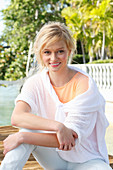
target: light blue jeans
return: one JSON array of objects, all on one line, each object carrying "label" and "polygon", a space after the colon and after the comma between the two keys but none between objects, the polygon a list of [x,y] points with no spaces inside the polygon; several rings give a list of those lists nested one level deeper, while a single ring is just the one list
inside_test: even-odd
[{"label": "light blue jeans", "polygon": [[[22,169],[29,157],[31,153],[32,153],[35,158],[42,167],[46,170],[111,170],[110,166],[103,161],[99,159],[93,160],[88,161],[84,163],[76,163],[68,162],[62,159],[57,152],[55,148],[50,148],[37,146],[26,144],[22,144],[13,150],[7,153],[4,159],[1,164],[0,169],[1,170],[22,170]],[[27,130],[22,130],[25,131],[29,131]]]}]

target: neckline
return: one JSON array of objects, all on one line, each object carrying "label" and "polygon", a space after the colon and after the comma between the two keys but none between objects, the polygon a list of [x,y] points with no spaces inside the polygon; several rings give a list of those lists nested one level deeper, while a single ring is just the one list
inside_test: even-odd
[{"label": "neckline", "polygon": [[49,85],[47,82],[46,86],[47,84],[47,89],[49,90],[50,94],[54,94],[52,96],[56,103],[57,100],[57,105],[61,105],[65,106],[70,104],[74,102],[72,101],[76,101],[81,95],[84,96],[85,94],[85,93],[89,92],[89,91],[91,87],[90,87],[91,85],[91,81],[93,81],[89,74],[88,74],[79,68],[78,68],[74,66],[69,66],[70,68],[76,70],[74,71],[78,71],[77,72],[73,77],[78,73],[82,73],[82,74],[87,76],[89,79],[89,87],[87,91],[79,96],[79,95],[74,98],[70,101],[66,103],[62,103],[59,99],[55,92],[55,91],[51,83],[50,84],[50,80],[48,74],[47,75],[48,69],[47,68],[45,69],[44,70],[42,75],[45,77],[43,77],[44,79],[43,78],[45,84],[46,81],[49,82]]},{"label": "neckline", "polygon": [[54,89],[59,89],[63,88],[69,84],[77,75],[79,72],[78,70],[73,77],[65,84],[62,86],[58,87],[51,84]]}]

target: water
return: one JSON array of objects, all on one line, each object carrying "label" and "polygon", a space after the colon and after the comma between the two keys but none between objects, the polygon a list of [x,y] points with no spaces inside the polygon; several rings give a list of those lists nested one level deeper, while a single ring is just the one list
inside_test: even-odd
[{"label": "water", "polygon": [[15,99],[19,93],[20,87],[22,85],[18,84],[13,84],[15,85],[11,85],[7,87],[0,86],[0,126],[11,125],[11,120],[10,122],[11,118],[12,112],[14,108],[14,103]]}]

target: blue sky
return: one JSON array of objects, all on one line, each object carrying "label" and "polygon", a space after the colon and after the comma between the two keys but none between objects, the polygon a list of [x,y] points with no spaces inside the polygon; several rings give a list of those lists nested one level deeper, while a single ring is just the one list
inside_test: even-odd
[{"label": "blue sky", "polygon": [[[7,8],[8,4],[9,6],[10,1],[11,0],[0,0],[0,10]],[[4,26],[2,18],[2,13],[0,11],[0,35],[1,35],[4,28]]]}]

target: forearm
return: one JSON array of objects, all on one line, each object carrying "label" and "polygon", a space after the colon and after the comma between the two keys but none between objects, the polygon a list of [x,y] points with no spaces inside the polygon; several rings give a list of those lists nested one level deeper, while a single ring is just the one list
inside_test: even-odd
[{"label": "forearm", "polygon": [[38,133],[24,132],[20,132],[22,137],[19,139],[22,139],[22,143],[25,143],[39,146],[50,147],[58,148],[59,147],[59,143],[57,137],[55,133]]},{"label": "forearm", "polygon": [[5,154],[11,150],[17,147],[21,144],[23,143],[35,145],[39,146],[50,147],[59,148],[61,150],[66,150],[64,151],[71,150],[75,145],[75,139],[77,138],[77,134],[73,131],[72,130],[67,128],[66,129],[65,125],[63,129],[61,129],[61,132],[53,133],[40,133],[24,132],[20,132],[10,135],[3,141],[4,145],[4,154]]},{"label": "forearm", "polygon": [[[32,134],[33,136],[33,138],[29,135],[24,137],[24,143],[27,143],[35,145],[53,147],[58,147],[58,142],[59,144],[59,149],[70,150],[75,144],[75,138],[79,137],[75,134],[77,133],[72,130],[68,128],[62,123],[58,122],[54,120],[50,120],[36,115],[29,113],[31,112],[31,108],[30,107],[27,103],[21,101],[17,103],[15,108],[13,112],[12,119],[12,125],[19,127],[21,127],[34,130],[53,131],[57,133],[55,134],[37,134],[37,136],[34,135],[36,134]],[[56,136],[57,134],[57,138]]]},{"label": "forearm", "polygon": [[17,114],[16,114],[12,117],[12,121],[11,121],[13,126],[15,126],[29,129],[36,130],[54,131],[56,132],[62,124],[63,123],[58,122],[54,120],[52,120],[46,119],[36,115],[26,112],[23,113]]},{"label": "forearm", "polygon": [[29,112],[31,112],[30,106],[26,103],[21,101],[17,103],[15,108],[14,109],[11,119],[11,122],[13,126],[15,126],[29,129],[36,130],[41,130],[54,131],[58,131],[59,127],[60,125],[61,127],[61,123],[58,122],[54,120],[45,119],[45,118],[35,115]]}]

